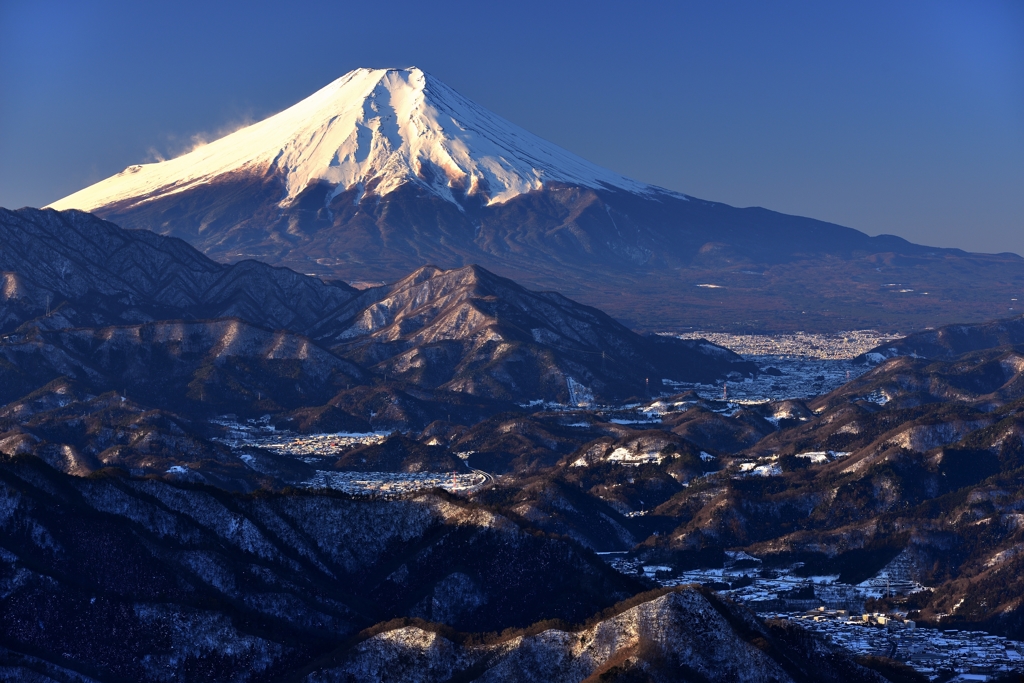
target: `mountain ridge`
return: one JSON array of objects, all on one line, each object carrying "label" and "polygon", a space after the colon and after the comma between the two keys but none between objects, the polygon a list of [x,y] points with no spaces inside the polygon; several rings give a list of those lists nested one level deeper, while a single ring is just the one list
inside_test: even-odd
[{"label": "mountain ridge", "polygon": [[[751,374],[757,366],[708,343],[640,336],[602,312],[551,292],[534,292],[475,265],[447,271],[425,265],[394,284],[363,290],[251,261],[228,265],[215,263],[182,241],[145,231],[125,230],[81,211],[0,210],[0,271],[6,284],[0,299],[0,355],[12,358],[9,374],[37,384],[23,387],[26,392],[65,373],[95,379],[97,392],[160,381],[161,372],[179,381],[167,398],[199,400],[215,391],[203,378],[224,376],[254,410],[267,390],[260,382],[273,376],[291,408],[304,406],[297,395],[320,396],[318,405],[348,401],[336,395],[343,388],[397,380],[410,390],[456,392],[502,401],[554,400],[576,404],[659,392],[663,378],[711,382],[730,373]],[[338,367],[337,379],[315,389],[298,380],[285,381],[291,364],[307,365],[315,359]],[[231,357],[261,366],[254,383],[222,369]]]},{"label": "mountain ridge", "polygon": [[0,272],[4,277],[3,299],[6,306],[21,305],[20,315],[10,311],[1,319],[6,327],[59,306],[63,300],[73,301],[91,296],[112,314],[106,325],[119,320],[130,324],[161,318],[208,318],[237,316],[275,328],[289,328],[305,333],[323,317],[324,311],[336,310],[352,300],[357,290],[341,282],[326,283],[285,269],[247,260],[227,266],[207,259],[182,240],[165,238],[148,231],[127,231],[80,211],[27,210],[11,211],[0,207]]},{"label": "mountain ridge", "polygon": [[282,112],[170,161],[136,166],[51,204],[55,207],[87,209],[122,226],[181,237],[218,262],[254,259],[332,280],[352,282],[394,282],[429,262],[447,270],[475,263],[534,289],[551,289],[608,312],[634,329],[649,331],[713,330],[773,332],[804,330],[826,332],[881,327],[889,331],[926,328],[961,321],[968,310],[974,322],[1004,316],[1024,287],[1024,258],[1011,254],[987,255],[916,245],[892,235],[871,236],[850,228],[759,208],[737,208],[640,183],[592,164],[505,121],[418,70],[355,70]]}]

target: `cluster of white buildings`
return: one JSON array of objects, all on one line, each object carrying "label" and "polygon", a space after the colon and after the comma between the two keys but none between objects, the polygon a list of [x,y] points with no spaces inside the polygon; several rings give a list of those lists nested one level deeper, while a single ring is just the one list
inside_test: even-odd
[{"label": "cluster of white buildings", "polygon": [[703,338],[745,356],[765,356],[828,360],[846,360],[851,359],[889,341],[900,338],[900,335],[887,334],[871,330],[860,330],[829,334],[822,334],[801,332],[775,335],[753,335],[707,332],[684,333],[677,336],[684,339]]},{"label": "cluster of white buildings", "polygon": [[[779,476],[784,472],[778,462],[779,458],[778,454],[751,459],[734,461],[732,465],[737,477],[752,476]],[[814,451],[799,453],[794,456],[806,459],[812,464],[822,464],[840,459],[849,456],[850,452],[830,450],[826,451]]]},{"label": "cluster of white buildings", "polygon": [[726,399],[747,403],[796,398],[808,398],[827,393],[865,372],[869,366],[853,363],[851,359],[899,336],[862,330],[833,334],[816,334],[800,332],[783,335],[740,335],[724,333],[696,332],[677,335],[683,338],[703,338],[727,348],[758,364],[764,370],[773,368],[782,374],[764,374],[741,381],[705,385],[693,383],[671,383],[676,391],[693,390],[705,400]]},{"label": "cluster of white buildings", "polygon": [[261,437],[245,442],[244,445],[257,446],[281,455],[286,455],[304,460],[317,460],[327,457],[337,457],[350,448],[361,445],[381,443],[389,436],[391,432],[373,432],[369,433],[329,433],[305,435],[289,434],[282,434]]},{"label": "cluster of white buildings", "polygon": [[942,676],[945,680],[964,681],[983,681],[1011,671],[1024,671],[1024,643],[977,631],[940,630],[916,627],[915,623],[899,615],[874,613],[870,614],[850,614],[844,610],[830,610],[820,607],[814,610],[797,613],[762,614],[762,616],[797,620],[802,627],[855,654],[883,656],[903,662],[931,678]]},{"label": "cluster of white buildings", "polygon": [[288,431],[278,430],[269,423],[269,415],[261,419],[240,423],[229,417],[219,418],[211,422],[225,428],[224,436],[214,439],[234,449],[253,447],[265,449],[280,455],[285,455],[309,462],[315,462],[327,457],[336,457],[346,450],[361,445],[381,443],[391,435],[392,431],[381,431],[365,433],[351,433],[347,432],[308,434],[299,434]]},{"label": "cluster of white buildings", "polygon": [[726,400],[741,403],[762,403],[770,400],[805,399],[828,393],[869,370],[867,365],[854,364],[851,360],[830,360],[791,358],[771,356],[744,356],[749,360],[753,360],[764,372],[773,368],[782,374],[761,374],[754,378],[710,384],[665,381],[674,391],[681,392],[692,390],[705,400]]},{"label": "cluster of white buildings", "polygon": [[619,571],[631,574],[641,573],[665,586],[703,584],[749,607],[762,617],[797,621],[803,627],[853,654],[882,656],[903,662],[931,678],[956,681],[983,681],[1010,671],[1024,671],[1024,643],[975,631],[946,631],[919,627],[903,613],[864,613],[861,608],[866,598],[909,593],[926,589],[900,575],[899,558],[874,578],[857,585],[839,583],[836,576],[797,576],[790,570],[762,570],[758,559],[741,552],[729,552],[725,567],[676,572],[671,566],[647,565],[627,558],[625,553],[603,553],[610,564]]},{"label": "cluster of white buildings", "polygon": [[445,473],[346,472],[324,471],[316,471],[313,478],[302,485],[309,488],[330,488],[354,495],[398,496],[426,489],[441,488],[453,493],[470,493],[482,487],[488,480],[487,474],[476,471],[467,474]]},{"label": "cluster of white buildings", "polygon": [[[257,447],[315,464],[326,458],[333,458],[356,446],[381,443],[393,432],[300,434],[275,429],[267,417],[240,423],[227,415],[212,422],[225,428],[225,435],[217,440],[235,449]],[[313,477],[301,485],[310,488],[330,488],[354,495],[399,496],[421,490],[439,488],[455,493],[472,493],[488,483],[490,475],[476,470],[469,473],[415,472],[362,472],[318,470]],[[246,459],[253,456],[243,453],[239,457]],[[470,455],[459,453],[461,457]]]}]

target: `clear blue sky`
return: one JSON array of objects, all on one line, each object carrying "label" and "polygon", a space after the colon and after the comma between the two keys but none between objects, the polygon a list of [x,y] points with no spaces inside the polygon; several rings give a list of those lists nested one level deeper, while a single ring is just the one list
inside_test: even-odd
[{"label": "clear blue sky", "polygon": [[117,2],[0,0],[0,206],[43,205],[135,163],[181,151],[194,135],[211,135],[286,107],[356,66],[419,66],[500,115],[601,165],[633,177],[686,193],[739,206],[754,205],[829,220],[868,232],[897,234],[920,243],[979,251],[1024,251],[1024,3],[1020,0],[796,2],[486,2]]}]

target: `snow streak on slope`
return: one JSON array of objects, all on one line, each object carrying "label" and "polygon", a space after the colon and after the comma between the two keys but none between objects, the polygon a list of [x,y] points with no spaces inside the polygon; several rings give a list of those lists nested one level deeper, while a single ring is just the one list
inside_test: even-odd
[{"label": "snow streak on slope", "polygon": [[453,203],[466,196],[480,195],[489,203],[500,203],[552,181],[593,188],[611,187],[648,195],[669,192],[619,175],[588,162],[524,130],[472,102],[417,68],[401,69],[356,69],[286,110],[175,159],[158,163],[132,166],[121,173],[51,204],[51,208],[93,210],[120,202],[138,203],[183,191],[229,174],[278,175],[288,188],[281,202],[284,207],[310,184],[323,180],[334,187],[333,195],[355,187],[382,196],[411,181]]}]

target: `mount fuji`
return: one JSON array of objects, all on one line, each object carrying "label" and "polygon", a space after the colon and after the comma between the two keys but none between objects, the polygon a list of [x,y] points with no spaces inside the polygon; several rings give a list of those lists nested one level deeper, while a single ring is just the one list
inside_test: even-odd
[{"label": "mount fuji", "polygon": [[331,187],[327,201],[348,190],[383,198],[407,183],[458,206],[473,198],[485,204],[499,204],[553,182],[592,188],[614,188],[645,194],[668,193],[596,166],[492,114],[417,68],[402,70],[360,69],[349,73],[289,109],[185,155],[162,163],[132,166],[121,173],[55,203],[52,208],[95,208],[124,203],[126,208],[187,191],[230,175],[277,176],[286,190],[276,204],[283,209],[291,207],[309,186],[324,183]]},{"label": "mount fuji", "polygon": [[600,167],[526,131],[469,100],[420,69],[356,69],[280,113],[171,160],[135,166],[51,204],[49,208],[86,210],[128,228],[143,228],[184,239],[214,259],[227,262],[254,259],[353,284],[393,282],[426,263],[449,269],[476,264],[535,288],[552,289],[605,310],[638,329],[842,330],[863,327],[920,327],[967,319],[985,319],[1014,313],[1011,301],[1024,287],[1024,260],[1013,254],[986,255],[917,246],[893,235],[872,237],[850,228],[756,208],[735,208],[639,182]]}]

